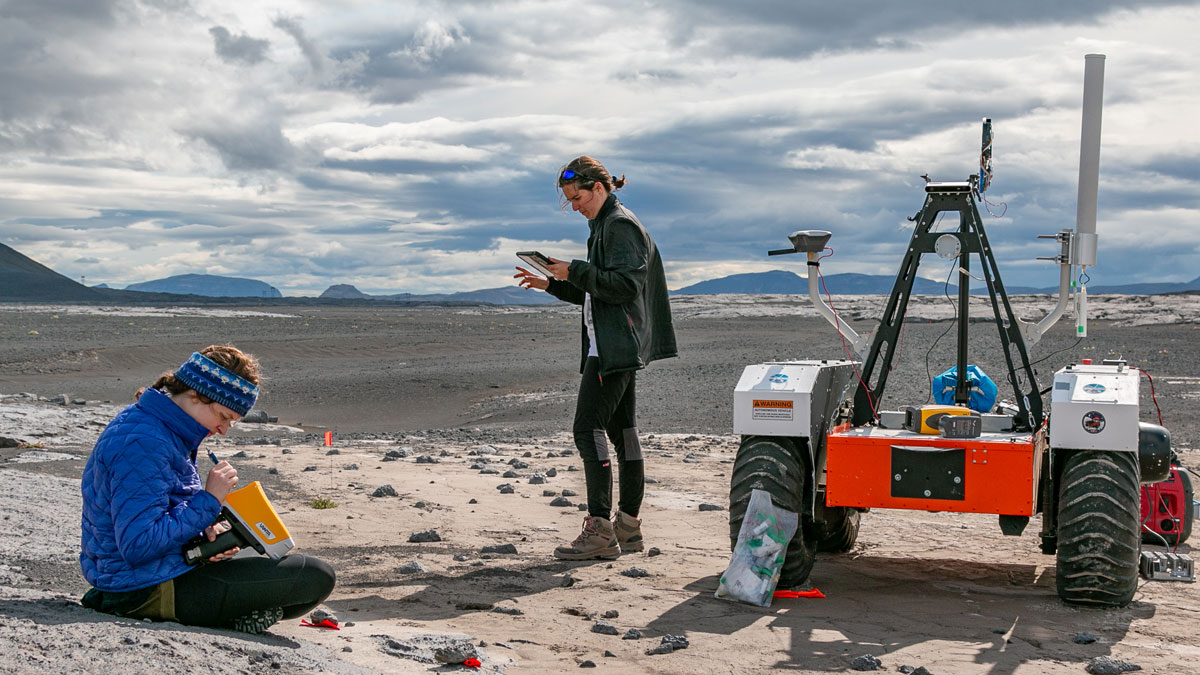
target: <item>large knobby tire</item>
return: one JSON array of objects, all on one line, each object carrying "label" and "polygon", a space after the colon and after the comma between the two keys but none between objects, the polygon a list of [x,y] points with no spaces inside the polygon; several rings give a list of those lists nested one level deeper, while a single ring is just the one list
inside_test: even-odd
[{"label": "large knobby tire", "polygon": [[1140,552],[1140,500],[1139,471],[1136,452],[1077,451],[1067,459],[1062,475],[1058,512],[1056,583],[1058,595],[1069,604],[1122,607],[1131,600],[1137,587]]},{"label": "large knobby tire", "polygon": [[836,507],[824,506],[824,493],[818,493],[816,501],[816,512],[814,518],[814,526],[817,542],[817,550],[821,552],[844,553],[850,551],[855,543],[859,532],[861,513],[858,509],[847,507]]},{"label": "large knobby tire", "polygon": [[769,493],[775,506],[800,514],[800,522],[787,548],[778,588],[788,588],[803,585],[810,575],[816,557],[816,541],[811,517],[803,515],[802,499],[805,486],[810,479],[808,470],[792,440],[780,437],[752,437],[744,437],[734,464],[730,489],[730,533],[731,549],[735,546],[752,490],[761,489]]}]

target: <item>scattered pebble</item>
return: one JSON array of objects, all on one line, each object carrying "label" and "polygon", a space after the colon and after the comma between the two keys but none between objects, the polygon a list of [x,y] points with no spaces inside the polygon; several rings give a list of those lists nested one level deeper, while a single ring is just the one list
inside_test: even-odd
[{"label": "scattered pebble", "polygon": [[474,498],[473,498],[468,501],[468,504],[478,504],[478,500]]},{"label": "scattered pebble", "polygon": [[647,552],[647,557],[652,557],[657,556],[661,554],[661,550],[657,547],[651,547]]},{"label": "scattered pebble", "polygon": [[636,628],[629,628],[626,632],[622,637],[623,640],[637,640],[643,637],[642,633]]},{"label": "scattered pebble", "polygon": [[515,494],[515,489],[511,484],[506,484],[498,488],[500,494]]},{"label": "scattered pebble", "polygon": [[550,503],[551,506],[560,507],[569,507],[573,505],[571,501],[565,497],[559,496],[552,500]]},{"label": "scattered pebble", "polygon": [[396,497],[399,495],[394,488],[389,484],[385,484],[376,489],[371,495],[373,497]]},{"label": "scattered pebble", "polygon": [[663,637],[661,643],[657,646],[646,651],[646,655],[652,655],[669,654],[677,650],[687,648],[690,644],[685,636],[677,636],[668,634]]},{"label": "scattered pebble", "polygon": [[470,559],[470,555],[463,553],[453,555],[453,559],[458,562],[464,562]]},{"label": "scattered pebble", "polygon": [[604,611],[603,618],[608,619],[615,618],[619,618],[619,611],[614,609]]},{"label": "scattered pebble", "polygon": [[714,504],[708,503],[701,503],[699,506],[699,511],[719,511],[724,510],[722,506]]},{"label": "scattered pebble", "polygon": [[1092,675],[1119,675],[1125,672],[1142,670],[1141,666],[1124,660],[1108,656],[1099,656],[1091,660],[1085,668],[1086,672]]},{"label": "scattered pebble", "polygon": [[401,574],[407,574],[424,573],[429,571],[428,567],[418,561],[411,561],[401,566],[396,571]]},{"label": "scattered pebble", "polygon": [[343,469],[349,471],[355,471],[359,470],[359,465],[355,463],[344,465]]},{"label": "scattered pebble", "polygon": [[851,664],[851,669],[858,671],[868,671],[877,670],[882,667],[882,663],[876,656],[869,654],[865,654],[854,658]]},{"label": "scattered pebble", "polygon": [[539,473],[534,473],[529,479],[529,484],[533,485],[546,484],[545,476]]},{"label": "scattered pebble", "polygon": [[440,462],[440,460],[429,455],[421,455],[416,458],[416,463],[421,464],[435,464]]},{"label": "scattered pebble", "polygon": [[649,577],[648,571],[639,567],[632,567],[628,569],[620,572],[621,575],[633,578]]},{"label": "scattered pebble", "polygon": [[457,641],[449,645],[438,648],[434,650],[434,657],[438,662],[446,664],[461,664],[469,659],[478,659],[479,654],[475,646],[469,642],[464,641]]},{"label": "scattered pebble", "polygon": [[325,453],[327,456],[332,455],[341,455],[340,450],[339,450],[335,448],[332,448]]},{"label": "scattered pebble", "polygon": [[487,545],[481,548],[481,553],[511,554],[515,554],[518,552],[514,544],[506,543],[507,544]]},{"label": "scattered pebble", "polygon": [[1073,641],[1077,644],[1090,644],[1094,643],[1098,640],[1098,636],[1090,632],[1084,631],[1074,635]]},{"label": "scattered pebble", "polygon": [[583,660],[579,665],[580,668],[595,668],[596,664],[590,660]]},{"label": "scattered pebble", "polygon": [[544,489],[542,492],[542,496],[547,497],[552,497],[557,495],[557,491],[550,489]]},{"label": "scattered pebble", "polygon": [[515,470],[510,469],[505,471],[502,475],[502,477],[509,478],[516,478],[520,475]]},{"label": "scattered pebble", "polygon": [[495,613],[498,613],[510,615],[522,615],[523,611],[519,608],[501,607],[494,607],[491,611]]},{"label": "scattered pebble", "polygon": [[440,542],[442,539],[437,531],[433,529],[414,533],[408,539],[408,543],[419,543]]},{"label": "scattered pebble", "polygon": [[545,472],[545,476],[548,477],[556,477],[558,472],[556,468],[551,468]]},{"label": "scattered pebble", "polygon": [[644,483],[647,484],[658,484],[660,481],[657,479],[650,477],[645,477],[644,479]]},{"label": "scattered pebble", "polygon": [[566,497],[570,497],[577,496],[578,493],[576,491],[569,489],[563,489],[561,492],[562,496]]},{"label": "scattered pebble", "polygon": [[577,510],[580,511],[587,511],[588,507],[587,503],[579,503],[581,504],[577,504]]},{"label": "scattered pebble", "polygon": [[616,654],[610,650],[605,650],[604,655],[604,657],[609,658],[615,658]]},{"label": "scattered pebble", "polygon": [[620,630],[610,623],[603,621],[596,621],[592,627],[591,632],[608,635],[620,635]]},{"label": "scattered pebble", "polygon": [[306,472],[317,471],[318,467],[314,465],[310,466],[308,466],[304,467],[303,471]]}]

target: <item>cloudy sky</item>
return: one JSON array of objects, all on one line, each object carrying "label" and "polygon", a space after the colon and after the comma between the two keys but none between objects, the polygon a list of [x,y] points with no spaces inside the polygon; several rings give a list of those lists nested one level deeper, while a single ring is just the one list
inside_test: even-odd
[{"label": "cloudy sky", "polygon": [[[923,198],[922,179],[963,180],[978,170],[981,117],[994,118],[994,180],[984,215],[1008,285],[1054,285],[1056,245],[1035,236],[1074,226],[1084,54],[1107,54],[1099,213],[1100,265],[1090,271],[1093,284],[1190,280],[1200,274],[1200,40],[1198,2],[1011,0],[997,3],[773,0],[743,3],[674,0],[605,2],[300,0],[0,0],[0,241],[71,277],[117,287],[176,274],[206,273],[262,279],[289,295],[313,295],[338,282],[372,293],[460,291],[509,285],[515,251],[533,247],[559,258],[582,257],[587,225],[579,215],[560,210],[553,182],[557,168],[576,155],[592,154],[630,182],[619,194],[650,229],[663,253],[672,288],[723,275],[783,268],[805,273],[801,256],[766,258],[791,230],[818,228],[834,232],[825,271],[894,275]],[[929,261],[921,276],[942,279],[948,268]]]}]

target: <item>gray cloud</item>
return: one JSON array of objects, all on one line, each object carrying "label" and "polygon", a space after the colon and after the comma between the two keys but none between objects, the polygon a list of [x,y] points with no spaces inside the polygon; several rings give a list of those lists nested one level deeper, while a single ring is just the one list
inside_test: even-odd
[{"label": "gray cloud", "polygon": [[279,16],[272,22],[275,26],[292,37],[306,58],[314,74],[319,76],[324,74],[326,66],[325,56],[314,40],[308,37],[298,18]]},{"label": "gray cloud", "polygon": [[986,27],[1004,28],[1056,24],[1094,24],[1104,16],[1120,10],[1138,10],[1150,7],[1194,5],[1190,0],[1099,0],[1083,3],[1018,0],[1001,3],[966,4],[953,0],[936,0],[914,4],[901,2],[824,2],[820,0],[767,0],[751,3],[706,2],[697,4],[688,0],[666,0],[657,6],[673,18],[670,24],[675,45],[707,51],[710,56],[733,54],[794,58],[803,58],[820,53],[908,50],[919,40],[940,39]]},{"label": "gray cloud", "polygon": [[268,40],[253,38],[245,34],[234,36],[224,26],[214,26],[209,29],[209,33],[213,36],[215,53],[223,60],[230,63],[237,63],[256,64],[266,59],[266,53],[270,44]]},{"label": "gray cloud", "polygon": [[287,168],[294,156],[294,149],[290,142],[283,134],[278,120],[270,119],[252,120],[217,120],[198,126],[183,130],[185,135],[203,142],[217,152],[228,169],[236,171],[281,170]]},{"label": "gray cloud", "polygon": [[[552,182],[555,169],[570,156],[592,153],[631,181],[620,195],[652,229],[675,281],[790,264],[764,255],[795,228],[831,229],[836,253],[825,270],[893,274],[923,196],[921,174],[956,181],[975,171],[980,116],[996,118],[996,178],[989,200],[1008,203],[1007,215],[987,221],[995,250],[1018,274],[1005,282],[1048,286],[1057,277],[1053,266],[1032,261],[1055,252],[1033,238],[1073,224],[1082,52],[1115,48],[1107,88],[1100,211],[1102,246],[1118,247],[1128,262],[1094,271],[1107,282],[1190,274],[1199,264],[1200,175],[1178,111],[1195,108],[1195,47],[1176,30],[1176,13],[1112,0],[1077,8],[1025,1],[989,7],[793,3],[623,3],[579,7],[561,15],[525,1],[306,6],[304,17],[266,16],[250,3],[209,3],[205,17],[182,0],[140,0],[156,11],[128,12],[136,0],[83,5],[21,1],[0,5],[0,179],[9,188],[0,198],[4,242],[75,274],[117,285],[212,267],[318,293],[333,282],[365,278],[379,290],[462,290],[508,283],[508,250],[532,245],[565,255],[581,254],[587,226],[577,214],[560,212]],[[228,28],[266,23],[290,36],[270,42]],[[210,68],[214,51],[222,60],[255,68]],[[578,34],[578,24],[616,26],[621,28]],[[127,58],[126,44],[139,44],[141,58]],[[967,29],[978,51],[962,49]],[[78,8],[85,20],[60,16]]]},{"label": "gray cloud", "polygon": [[20,19],[34,25],[43,26],[59,26],[74,23],[87,23],[103,25],[111,25],[114,21],[118,8],[123,4],[122,0],[8,0],[0,6],[0,17],[8,17]]}]

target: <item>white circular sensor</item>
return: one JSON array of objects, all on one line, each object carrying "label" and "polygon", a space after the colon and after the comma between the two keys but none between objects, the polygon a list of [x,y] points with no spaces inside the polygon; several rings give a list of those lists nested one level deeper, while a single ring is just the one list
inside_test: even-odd
[{"label": "white circular sensor", "polygon": [[951,234],[944,234],[938,238],[935,242],[934,250],[940,258],[947,259],[958,257],[961,253],[961,243],[958,237]]}]

